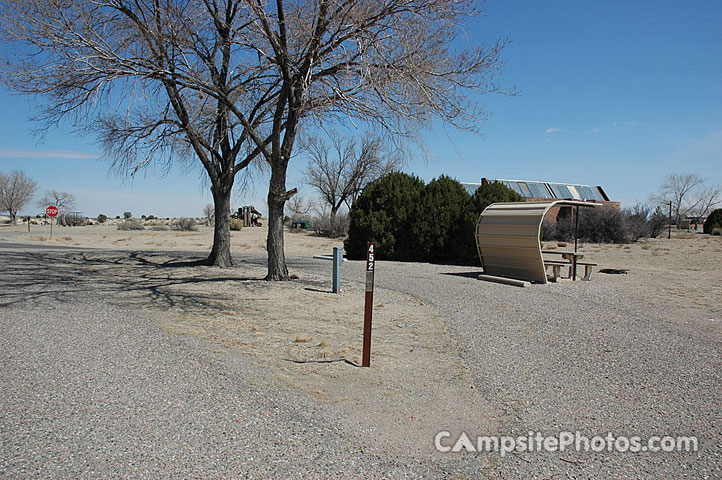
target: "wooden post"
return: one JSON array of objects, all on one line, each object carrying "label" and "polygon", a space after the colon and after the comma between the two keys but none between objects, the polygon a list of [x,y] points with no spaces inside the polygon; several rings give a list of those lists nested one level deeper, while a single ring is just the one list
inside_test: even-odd
[{"label": "wooden post", "polygon": [[668,239],[671,239],[671,235],[672,215],[672,203],[670,200],[669,205],[669,213],[668,232]]},{"label": "wooden post", "polygon": [[372,321],[373,299],[374,278],[375,266],[375,243],[368,243],[367,250],[366,275],[365,292],[364,326],[363,341],[362,367],[370,367],[371,341]]}]

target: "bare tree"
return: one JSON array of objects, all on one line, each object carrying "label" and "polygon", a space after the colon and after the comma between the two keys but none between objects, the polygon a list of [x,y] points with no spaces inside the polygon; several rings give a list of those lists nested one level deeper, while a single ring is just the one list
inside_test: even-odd
[{"label": "bare tree", "polygon": [[308,200],[299,194],[295,195],[288,201],[287,206],[288,211],[291,215],[296,214],[306,215],[315,207],[313,200],[309,199]]},{"label": "bare tree", "polygon": [[14,171],[8,175],[0,173],[0,211],[5,211],[9,212],[12,224],[17,226],[17,217],[18,211],[24,207],[33,197],[38,184],[28,177],[21,171]]},{"label": "bare tree", "polygon": [[721,185],[711,186],[699,189],[694,198],[688,214],[697,218],[704,218],[718,205],[722,204],[722,183]]},{"label": "bare tree", "polygon": [[216,209],[214,244],[207,263],[223,266],[230,265],[230,196],[236,175],[259,157],[270,165],[267,280],[289,279],[284,255],[283,228],[284,205],[298,190],[286,188],[286,174],[299,128],[303,122],[346,119],[369,123],[406,138],[438,119],[469,130],[477,130],[486,114],[469,94],[499,91],[496,81],[503,40],[486,47],[465,47],[461,35],[466,20],[479,13],[471,0],[308,0],[264,2],[260,0],[158,0],[151,2],[116,0],[11,0],[4,2],[0,15],[6,43],[2,80],[13,89],[28,94],[43,94],[42,116],[50,125],[66,118],[100,132],[107,153],[115,158],[115,165],[133,173],[157,160],[168,165],[175,159],[197,159],[208,175]]},{"label": "bare tree", "polygon": [[59,210],[64,211],[72,209],[75,207],[75,197],[71,193],[65,192],[60,192],[55,190],[45,191],[44,195],[38,202],[37,206],[44,208],[50,205],[55,205]]},{"label": "bare tree", "polygon": [[204,207],[203,212],[203,214],[206,220],[208,226],[209,225],[210,225],[212,220],[214,217],[215,213],[215,209],[213,205],[212,204],[208,204]]},{"label": "bare tree", "polygon": [[330,210],[330,227],[333,229],[338,211],[345,203],[349,208],[368,182],[402,167],[402,156],[384,149],[384,144],[381,137],[367,133],[358,146],[355,138],[346,139],[334,133],[330,133],[330,144],[322,137],[310,137],[304,144],[302,149],[308,153],[308,165],[305,172],[306,182],[318,191]]},{"label": "bare tree", "polygon": [[665,177],[665,181],[660,188],[660,193],[653,198],[659,203],[666,204],[671,204],[675,224],[679,225],[681,220],[690,215],[697,217],[703,217],[713,208],[720,203],[722,192],[722,186],[706,187],[706,179],[696,174],[670,174]]}]

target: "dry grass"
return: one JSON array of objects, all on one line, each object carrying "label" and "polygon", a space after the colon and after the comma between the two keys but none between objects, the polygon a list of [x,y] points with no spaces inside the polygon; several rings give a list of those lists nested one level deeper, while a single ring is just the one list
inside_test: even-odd
[{"label": "dry grass", "polygon": [[297,343],[308,343],[313,341],[313,337],[305,337],[301,335],[297,334],[295,339],[294,342]]},{"label": "dry grass", "polygon": [[558,247],[562,248],[567,246],[567,243],[565,242],[558,242],[557,245]]}]

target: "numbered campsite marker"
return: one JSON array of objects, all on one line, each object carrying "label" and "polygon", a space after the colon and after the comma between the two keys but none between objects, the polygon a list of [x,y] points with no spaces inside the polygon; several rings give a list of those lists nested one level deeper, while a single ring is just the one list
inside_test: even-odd
[{"label": "numbered campsite marker", "polygon": [[362,367],[370,367],[371,340],[372,321],[373,299],[374,278],[375,266],[375,243],[369,243],[367,247],[366,275],[365,294],[364,328],[363,339],[363,344]]}]

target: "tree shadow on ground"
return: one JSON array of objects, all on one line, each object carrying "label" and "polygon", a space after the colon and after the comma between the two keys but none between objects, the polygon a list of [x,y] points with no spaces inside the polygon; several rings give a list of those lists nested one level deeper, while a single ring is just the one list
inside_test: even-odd
[{"label": "tree shadow on ground", "polygon": [[226,308],[236,297],[229,285],[241,282],[259,284],[264,282],[260,273],[253,275],[242,266],[225,269],[214,267],[198,266],[202,260],[156,253],[85,251],[34,251],[4,250],[0,259],[0,282],[8,287],[0,289],[0,308],[9,308],[16,304],[46,299],[60,303],[74,302],[84,295],[102,296],[102,300],[134,308],[145,308],[176,309],[186,313],[208,313],[208,309],[217,310]]}]

